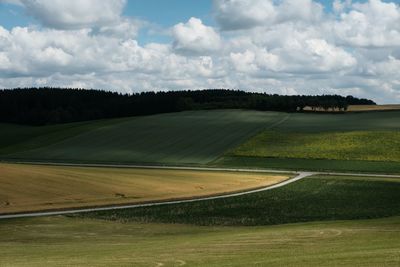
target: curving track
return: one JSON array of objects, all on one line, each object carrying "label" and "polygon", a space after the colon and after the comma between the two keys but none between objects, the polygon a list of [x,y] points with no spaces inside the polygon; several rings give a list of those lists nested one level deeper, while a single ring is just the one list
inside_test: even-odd
[{"label": "curving track", "polygon": [[[156,206],[186,203],[201,201],[235,197],[269,190],[281,187],[299,180],[314,174],[310,172],[299,172],[297,176],[279,183],[262,188],[246,191],[235,193],[214,196],[180,200],[155,202],[139,204],[124,205],[120,205],[101,207],[88,208],[78,209],[72,209],[56,211],[48,211],[38,212],[24,213],[12,214],[0,215],[0,219],[9,219],[18,218],[33,217],[46,216],[63,215],[75,213],[112,210],[143,207]],[[238,171],[254,171],[256,170],[228,169],[223,170]],[[205,170],[202,168],[195,168],[198,169]],[[186,169],[186,167],[181,167]],[[177,167],[173,167],[176,169]]]},{"label": "curving track", "polygon": [[69,166],[92,167],[132,168],[164,169],[185,170],[205,170],[224,171],[247,172],[257,172],[280,173],[287,173],[298,174],[292,178],[279,183],[262,188],[235,193],[214,196],[168,201],[164,201],[138,204],[109,206],[77,209],[69,209],[57,211],[49,211],[25,213],[11,214],[0,215],[0,219],[7,219],[31,217],[62,215],[87,212],[113,210],[132,208],[167,205],[186,203],[201,201],[235,197],[270,190],[284,186],[309,176],[319,174],[331,175],[348,176],[373,177],[392,178],[400,178],[400,175],[369,174],[359,173],[346,173],[324,172],[297,172],[281,170],[250,169],[230,168],[218,168],[196,167],[161,166],[135,165],[129,165],[83,164],[57,163],[21,162],[12,162],[15,163],[27,164]]}]

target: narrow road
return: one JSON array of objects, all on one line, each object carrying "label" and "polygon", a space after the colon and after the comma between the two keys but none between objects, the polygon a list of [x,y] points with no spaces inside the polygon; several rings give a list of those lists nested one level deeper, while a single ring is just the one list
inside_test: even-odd
[{"label": "narrow road", "polygon": [[87,212],[100,211],[115,210],[131,208],[147,207],[156,206],[177,204],[186,203],[227,198],[240,196],[250,194],[261,192],[278,188],[289,184],[314,174],[310,172],[301,172],[293,178],[284,181],[273,185],[262,188],[236,193],[227,194],[215,196],[207,197],[202,197],[190,199],[182,200],[166,201],[156,202],[141,204],[121,205],[102,207],[79,209],[73,209],[57,211],[39,212],[24,213],[5,215],[0,215],[0,219],[10,219],[17,218],[34,217],[47,216],[62,215]]}]

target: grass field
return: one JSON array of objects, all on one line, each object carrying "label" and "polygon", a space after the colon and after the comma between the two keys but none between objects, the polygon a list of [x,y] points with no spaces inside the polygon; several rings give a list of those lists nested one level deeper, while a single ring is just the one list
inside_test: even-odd
[{"label": "grass field", "polygon": [[[399,152],[400,111],[338,114],[326,114],[262,112],[237,110],[212,110],[210,111],[195,111],[128,118],[39,127],[31,127],[6,124],[0,124],[0,158],[7,160],[89,163],[142,164],[172,165],[195,165],[234,166],[265,168],[320,170],[400,173]],[[274,142],[263,143],[256,139],[250,139],[264,130],[264,135],[275,132]],[[250,146],[240,156],[229,154],[246,141]]]},{"label": "grass field", "polygon": [[400,111],[393,111],[389,112],[363,113],[331,114],[291,114],[287,120],[273,128],[262,132],[233,149],[225,153],[225,155],[211,164],[217,166],[237,166],[251,168],[261,168],[322,171],[350,171],[380,173],[400,173],[399,153],[400,139],[399,134],[400,126]]},{"label": "grass field", "polygon": [[355,113],[341,114],[323,114],[301,113],[294,113],[283,123],[273,128],[281,132],[302,132],[306,133],[333,132],[362,131],[396,131],[400,130],[400,111],[392,111],[390,112]]},{"label": "grass field", "polygon": [[100,127],[104,127],[109,124],[113,124],[122,122],[126,119],[118,119],[112,120],[93,121],[73,123],[36,127],[32,126],[9,124],[0,123],[0,156],[39,148],[63,141],[64,140],[72,137],[95,129]]},{"label": "grass field", "polygon": [[[310,177],[274,190],[232,198],[163,206],[87,213],[72,216],[5,220],[0,220],[0,266],[275,266],[400,266],[400,178],[385,178],[318,175]],[[65,162],[195,165],[312,170],[400,173],[400,111],[333,114],[287,113],[225,110],[221,111],[196,111],[38,127],[0,124],[0,159],[10,160]],[[130,203],[208,195],[263,186],[279,182],[289,176],[271,174],[204,171],[52,166],[0,164],[0,213]]]},{"label": "grass field", "polygon": [[0,266],[61,266],[136,266],[140,267],[173,266],[206,266],[210,267],[233,266],[279,266],[314,267],[325,266],[329,267],[344,266],[352,267],[357,266],[369,267],[376,266],[400,266],[400,218],[358,221],[321,222],[274,226],[252,227],[204,227],[185,225],[124,223],[85,219],[57,217],[0,221]]},{"label": "grass field", "polygon": [[203,171],[175,170],[141,169],[70,167],[0,164],[0,213],[7,213],[69,208],[115,204],[132,203],[210,195],[227,192],[237,191],[274,184],[288,178],[290,176],[261,173]]},{"label": "grass field", "polygon": [[284,133],[272,131],[264,131],[233,150],[229,155],[236,156],[283,158],[325,159],[344,160],[391,161],[400,162],[400,131],[365,131],[309,133]]},{"label": "grass field", "polygon": [[400,216],[400,178],[395,179],[350,177],[346,176],[313,176],[274,190],[225,199],[214,200],[191,203],[185,203],[160,207],[152,207],[88,213],[80,215],[89,217],[122,221],[174,223],[184,223],[200,225],[243,225],[252,226],[330,220],[346,220],[378,218],[393,216]]},{"label": "grass field", "polygon": [[93,122],[41,127],[26,127],[10,125],[0,125],[0,137],[12,140],[3,143],[0,149],[0,154],[3,158],[12,159],[75,162],[160,163],[188,164],[192,163],[203,164],[212,161],[229,149],[239,144],[263,129],[279,121],[287,116],[283,113],[231,110],[223,111],[197,111],[176,113]]}]

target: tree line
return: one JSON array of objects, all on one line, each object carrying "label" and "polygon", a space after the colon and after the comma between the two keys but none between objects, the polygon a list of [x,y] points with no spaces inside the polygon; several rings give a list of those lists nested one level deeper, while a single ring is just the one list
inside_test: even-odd
[{"label": "tree line", "polygon": [[373,101],[366,99],[361,99],[351,96],[344,97],[337,95],[321,95],[315,96],[295,95],[291,96],[261,93],[255,93],[236,90],[214,89],[190,91],[146,92],[131,94],[123,94],[98,90],[47,88],[21,88],[0,90],[0,122],[34,125],[43,125],[101,119],[154,114],[189,110],[212,109],[247,109],[269,111],[300,112],[304,111],[305,107],[309,107],[313,110],[340,110],[345,111],[349,105],[375,105]]}]

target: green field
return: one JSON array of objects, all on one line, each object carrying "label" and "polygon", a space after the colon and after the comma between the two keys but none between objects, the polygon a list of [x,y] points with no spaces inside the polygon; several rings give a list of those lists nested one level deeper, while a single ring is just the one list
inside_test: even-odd
[{"label": "green field", "polygon": [[282,113],[230,110],[224,111],[199,111],[176,113],[93,122],[40,127],[31,127],[0,124],[0,140],[10,140],[0,143],[0,156],[5,159],[76,162],[139,163],[149,163],[202,164],[214,160],[226,151],[232,148],[264,129],[285,118],[286,114]]},{"label": "green field", "polygon": [[7,124],[0,124],[0,159],[9,160],[93,163],[144,164],[201,165],[258,168],[264,168],[345,171],[400,173],[399,150],[400,111],[369,113],[325,114],[264,112],[237,110],[212,110],[208,111],[194,111],[117,119],[38,127],[22,126]]},{"label": "green field", "polygon": [[[88,213],[68,216],[5,220],[0,220],[0,266],[258,266],[400,266],[400,178],[359,177],[318,175],[307,178],[277,189],[238,197],[173,205]],[[0,158],[6,160],[66,162],[195,165],[303,170],[322,170],[366,172],[400,173],[399,146],[400,112],[332,114],[310,114],[223,110],[225,111],[196,111],[38,127],[0,124]],[[208,173],[191,184],[183,181],[188,173],[173,171],[166,173],[160,171],[133,173],[128,169],[93,169],[82,167],[58,167],[18,165],[0,170],[1,192],[5,195],[10,192],[7,186],[14,186],[16,194],[15,203],[32,196],[44,198],[49,191],[50,198],[46,203],[59,197],[62,201],[92,196],[99,192],[112,198],[150,194],[154,197],[171,193],[192,194],[213,185],[219,188],[232,183],[232,178],[240,185],[244,178],[227,172],[217,179]],[[80,183],[69,187],[64,186],[66,182]],[[72,192],[77,192],[77,197],[71,198]],[[2,206],[8,201],[0,200]],[[80,181],[86,174],[87,180]],[[25,202],[32,204],[31,198]]]},{"label": "green field", "polygon": [[391,111],[389,112],[352,113],[344,114],[321,114],[299,113],[294,113],[283,123],[273,128],[276,130],[282,132],[299,132],[308,133],[331,132],[363,131],[396,131],[400,130],[400,111]]},{"label": "green field", "polygon": [[85,219],[55,217],[4,221],[0,222],[0,266],[32,266],[128,266],[150,267],[157,266],[205,266],[210,267],[233,266],[294,266],[298,267],[343,266],[351,267],[356,266],[368,267],[377,266],[400,266],[400,218],[358,221],[320,222],[289,225],[254,227],[204,227],[185,225],[124,223]]},{"label": "green field", "polygon": [[264,131],[236,148],[230,153],[232,156],[247,157],[293,158],[314,159],[349,160],[388,161],[400,162],[400,131],[358,131],[344,132],[300,133],[287,133],[272,131]]},{"label": "green field", "polygon": [[390,112],[333,114],[291,114],[287,120],[273,128],[261,132],[235,148],[226,152],[224,156],[213,162],[214,166],[281,169],[296,170],[355,172],[388,173],[400,173],[400,133],[400,111]]},{"label": "green field", "polygon": [[330,220],[348,220],[377,218],[393,216],[400,216],[400,178],[365,178],[342,176],[313,176],[280,188],[268,191],[226,199],[222,199],[165,206],[88,213],[81,216],[122,221],[174,223],[184,223],[200,225],[243,225],[252,226]]}]

